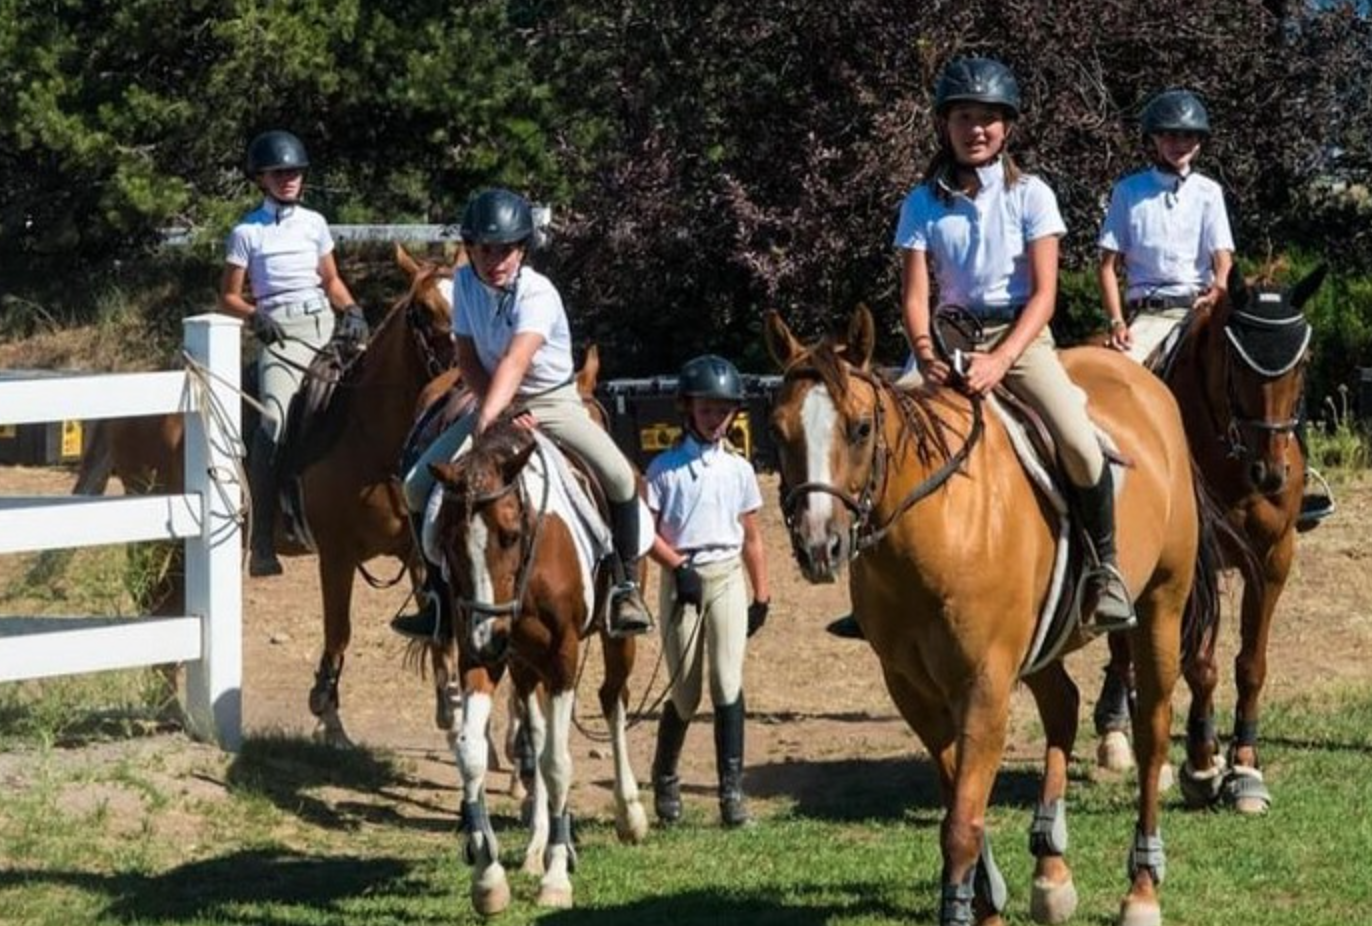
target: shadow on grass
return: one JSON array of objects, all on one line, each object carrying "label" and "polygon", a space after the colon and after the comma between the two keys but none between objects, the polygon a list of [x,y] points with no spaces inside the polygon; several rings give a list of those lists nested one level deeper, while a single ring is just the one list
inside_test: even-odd
[{"label": "shadow on grass", "polygon": [[187,864],[153,876],[126,872],[106,874],[54,871],[0,871],[0,890],[13,886],[43,884],[73,888],[107,897],[106,917],[117,922],[142,923],[195,921],[248,922],[264,926],[302,923],[301,909],[309,909],[311,918],[323,911],[332,919],[343,915],[340,905],[355,898],[380,894],[405,898],[410,894],[405,883],[412,867],[401,860],[374,857],[340,858],[305,857],[288,851],[248,850]]},{"label": "shadow on grass", "polygon": [[[456,808],[445,801],[426,800],[434,785],[402,770],[390,755],[363,747],[339,748],[292,736],[276,735],[247,738],[226,773],[227,786],[238,792],[263,797],[282,811],[320,827],[349,830],[372,824],[434,832],[451,831],[456,824]],[[404,814],[398,809],[404,806],[423,812],[420,816]]]}]

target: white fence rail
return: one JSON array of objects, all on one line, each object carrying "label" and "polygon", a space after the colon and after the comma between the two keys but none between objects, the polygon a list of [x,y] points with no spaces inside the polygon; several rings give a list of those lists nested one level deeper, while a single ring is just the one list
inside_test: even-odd
[{"label": "white fence rail", "polygon": [[0,497],[0,554],[162,539],[185,540],[186,617],[148,618],[0,616],[0,682],[176,662],[187,662],[185,710],[193,733],[235,751],[241,742],[242,694],[240,488],[235,478],[222,478],[236,469],[234,441],[239,429],[239,322],[224,315],[202,315],[185,320],[184,343],[190,362],[186,371],[0,381],[0,425],[175,413],[186,414],[186,493],[179,495],[109,498],[61,497]]}]

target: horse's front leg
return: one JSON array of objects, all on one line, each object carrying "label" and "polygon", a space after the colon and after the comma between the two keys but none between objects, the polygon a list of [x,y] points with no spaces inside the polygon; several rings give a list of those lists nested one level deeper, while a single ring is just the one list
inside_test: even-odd
[{"label": "horse's front leg", "polygon": [[573,891],[570,875],[576,868],[577,858],[572,839],[572,823],[568,802],[572,771],[570,740],[576,689],[568,688],[539,698],[547,713],[547,738],[540,756],[541,771],[548,788],[548,807],[550,819],[549,841],[545,855],[545,873],[541,881],[537,901],[541,907],[570,908],[573,904]]},{"label": "horse's front leg", "polygon": [[519,699],[523,706],[524,737],[529,755],[520,757],[520,766],[527,759],[532,761],[532,770],[526,782],[528,792],[521,808],[521,814],[530,830],[530,838],[521,870],[525,873],[541,877],[545,874],[545,862],[550,830],[548,788],[540,763],[548,744],[548,720],[544,705],[539,698],[537,689],[530,689]]},{"label": "horse's front leg", "polygon": [[1267,675],[1267,654],[1275,610],[1284,589],[1295,553],[1295,530],[1289,532],[1270,550],[1259,580],[1245,580],[1242,602],[1241,647],[1234,664],[1237,695],[1233,736],[1229,752],[1230,765],[1223,790],[1224,802],[1241,814],[1263,814],[1270,808],[1271,795],[1263,780],[1257,746],[1261,695]]},{"label": "horse's front leg", "polygon": [[490,821],[485,798],[485,783],[489,753],[488,728],[493,706],[492,697],[495,685],[483,670],[464,671],[464,707],[461,727],[454,752],[463,785],[462,824],[465,860],[472,866],[471,898],[474,908],[484,916],[501,912],[509,905],[510,893],[505,872],[499,861],[499,845]]},{"label": "horse's front leg", "polygon": [[628,681],[635,653],[634,637],[614,638],[601,634],[605,661],[605,679],[599,691],[600,705],[611,735],[615,775],[614,793],[616,834],[622,843],[637,844],[643,842],[649,829],[647,816],[640,799],[638,784],[629,760],[626,717]]},{"label": "horse's front leg", "polygon": [[316,737],[330,746],[352,746],[341,720],[339,686],[346,650],[350,641],[350,612],[353,577],[352,565],[337,550],[320,547],[318,565],[323,609],[324,645],[309,696],[309,709],[319,722]]},{"label": "horse's front leg", "polygon": [[1060,662],[1056,662],[1025,680],[1036,702],[1047,740],[1040,797],[1030,828],[1030,848],[1036,859],[1030,906],[1032,918],[1039,923],[1059,924],[1065,922],[1076,912],[1078,897],[1071,870],[1064,859],[1068,844],[1066,797],[1069,762],[1075,740],[1080,697],[1078,690]]}]

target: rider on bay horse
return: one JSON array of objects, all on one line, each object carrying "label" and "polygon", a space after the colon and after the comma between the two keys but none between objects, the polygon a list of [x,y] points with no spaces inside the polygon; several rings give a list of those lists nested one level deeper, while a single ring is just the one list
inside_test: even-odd
[{"label": "rider on bay horse", "polygon": [[[615,581],[611,596],[609,631],[615,634],[638,634],[652,629],[652,618],[635,580],[640,538],[640,512],[635,470],[607,433],[590,418],[575,387],[569,322],[560,295],[552,281],[525,264],[535,230],[530,204],[520,195],[499,188],[482,191],[466,205],[460,231],[471,262],[457,271],[453,287],[453,325],[462,380],[478,399],[474,408],[442,433],[411,468],[404,479],[404,492],[419,549],[426,509],[440,502],[428,464],[450,461],[468,448],[474,435],[484,432],[501,414],[514,409],[517,423],[531,428],[536,426],[583,459],[599,479],[607,495],[614,551],[610,559]],[[419,613],[397,617],[391,627],[405,636],[428,639],[440,634],[448,597],[440,569],[430,563],[425,580],[427,602]]]}]

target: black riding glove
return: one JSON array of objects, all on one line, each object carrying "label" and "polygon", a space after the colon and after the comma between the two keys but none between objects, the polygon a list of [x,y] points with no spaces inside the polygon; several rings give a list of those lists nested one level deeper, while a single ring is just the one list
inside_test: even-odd
[{"label": "black riding glove", "polygon": [[363,310],[356,304],[351,304],[342,311],[335,330],[335,337],[344,342],[352,344],[361,344],[366,341],[370,333],[370,329]]},{"label": "black riding glove", "polygon": [[266,312],[261,310],[256,310],[249,319],[256,339],[264,346],[272,345],[286,338],[286,333],[281,323]]},{"label": "black riding glove", "polygon": [[749,606],[747,614],[747,637],[750,638],[764,626],[768,615],[770,602],[754,600]]},{"label": "black riding glove", "polygon": [[674,568],[673,574],[676,600],[679,606],[691,605],[699,609],[703,606],[703,588],[701,576],[687,561]]}]

